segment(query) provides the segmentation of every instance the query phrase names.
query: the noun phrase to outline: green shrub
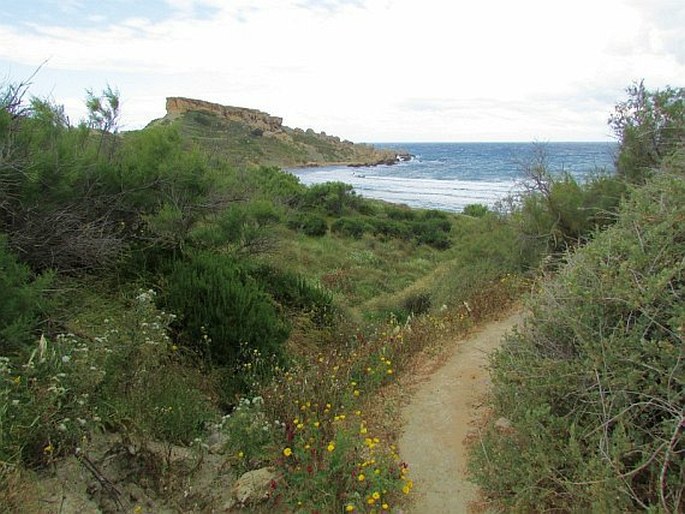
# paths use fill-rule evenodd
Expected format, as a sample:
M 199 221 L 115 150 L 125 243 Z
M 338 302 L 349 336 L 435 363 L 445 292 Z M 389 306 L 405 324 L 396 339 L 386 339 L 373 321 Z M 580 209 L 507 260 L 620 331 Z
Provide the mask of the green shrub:
M 417 216 L 418 211 L 408 207 L 398 206 L 387 206 L 386 211 L 387 217 L 393 220 L 406 221 L 410 221 L 414 220 Z
M 278 361 L 283 357 L 282 344 L 289 334 L 286 325 L 279 317 L 270 298 L 232 258 L 207 252 L 200 252 L 191 255 L 188 259 L 176 263 L 169 277 L 163 300 L 169 310 L 178 313 L 179 317 L 177 325 L 180 331 L 181 340 L 187 345 L 202 352 L 215 365 L 232 368 L 247 360 L 251 351 L 257 350 L 263 355 L 276 357 Z
M 617 162 L 617 170 L 620 176 L 633 183 L 642 183 L 656 170 L 663 160 L 681 147 L 685 138 L 685 88 L 666 87 L 662 90 L 648 91 L 641 81 L 627 88 L 628 99 L 617 104 L 609 122 L 620 142 L 620 147 Z
M 464 215 L 475 217 L 483 217 L 489 210 L 487 206 L 482 204 L 469 204 L 464 207 L 462 211 Z
M 328 224 L 326 220 L 323 216 L 313 213 L 297 213 L 288 220 L 287 225 L 290 229 L 299 231 L 310 237 L 321 237 L 327 234 L 328 230 Z
M 320 209 L 327 214 L 333 216 L 342 216 L 343 214 L 355 211 L 362 202 L 361 198 L 356 195 L 351 185 L 340 182 L 327 182 L 329 183 L 316 184 L 309 187 L 304 196 L 304 206 L 310 208 L 316 208 Z
M 250 274 L 254 277 L 264 290 L 270 294 L 275 301 L 287 308 L 311 313 L 313 320 L 320 326 L 329 325 L 333 320 L 335 309 L 331 293 L 319 285 L 314 285 L 304 277 L 293 272 L 283 270 L 267 265 L 261 265 L 251 270 Z
M 451 241 L 449 235 L 451 228 L 451 223 L 448 219 L 444 219 L 440 217 L 429 217 L 422 220 L 412 222 L 412 230 L 415 236 L 416 240 L 419 244 L 426 244 L 440 250 L 445 250 L 451 246 Z
M 555 174 L 549 167 L 544 147 L 537 147 L 534 158 L 524 169 L 527 179 L 526 185 L 527 189 L 520 206 L 514 213 L 514 219 L 518 220 L 522 234 L 534 245 L 545 244 L 549 253 L 559 253 L 588 241 L 595 231 L 613 222 L 619 203 L 626 191 L 626 185 L 623 179 L 600 171 L 584 182 L 579 182 L 568 173 Z
M 513 510 L 612 511 L 645 510 L 675 512 L 682 510 L 682 433 L 684 392 L 683 343 L 682 327 L 685 322 L 685 259 L 685 179 L 681 176 L 662 175 L 634 193 L 621 209 L 616 224 L 595 237 L 593 241 L 570 256 L 558 277 L 545 286 L 530 304 L 532 315 L 521 331 L 512 335 L 492 361 L 496 415 L 510 419 L 511 429 L 502 434 L 492 429 L 475 449 L 473 475 L 484 490 Z
M 355 239 L 361 239 L 368 226 L 360 219 L 346 217 L 344 218 L 340 218 L 334 221 L 331 226 L 331 232 Z
M 404 240 L 410 240 L 412 235 L 411 225 L 405 221 L 401 221 L 393 219 L 373 218 L 370 221 L 374 234 L 383 236 L 387 238 L 392 238 Z
M 260 192 L 258 196 L 266 199 L 279 205 L 284 205 L 294 207 L 301 203 L 307 188 L 299 182 L 299 179 L 290 173 L 285 172 L 275 167 L 260 166 L 260 167 L 246 171 L 241 178 L 254 189 Z
M 51 275 L 48 274 L 35 278 L 28 267 L 20 263 L 7 246 L 5 236 L 0 234 L 0 292 L 0 347 L 0 355 L 7 355 L 20 349 L 32 341 L 40 315 L 46 308 L 44 291 L 51 279 Z

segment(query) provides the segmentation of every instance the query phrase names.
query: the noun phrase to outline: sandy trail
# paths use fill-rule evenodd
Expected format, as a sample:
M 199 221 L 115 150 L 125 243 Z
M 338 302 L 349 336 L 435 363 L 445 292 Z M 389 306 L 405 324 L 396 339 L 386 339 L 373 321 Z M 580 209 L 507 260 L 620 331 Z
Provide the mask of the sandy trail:
M 414 483 L 413 493 L 415 500 L 409 511 L 418 514 L 459 514 L 468 512 L 468 504 L 476 498 L 476 487 L 466 480 L 466 449 L 464 441 L 477 415 L 477 408 L 489 386 L 489 375 L 486 369 L 487 355 L 499 345 L 503 335 L 519 323 L 523 317 L 519 311 L 501 320 L 489 322 L 455 346 L 453 353 L 439 369 L 423 379 L 408 404 L 403 410 L 404 430 L 399 442 L 399 448 L 402 459 L 409 463 L 410 474 Z

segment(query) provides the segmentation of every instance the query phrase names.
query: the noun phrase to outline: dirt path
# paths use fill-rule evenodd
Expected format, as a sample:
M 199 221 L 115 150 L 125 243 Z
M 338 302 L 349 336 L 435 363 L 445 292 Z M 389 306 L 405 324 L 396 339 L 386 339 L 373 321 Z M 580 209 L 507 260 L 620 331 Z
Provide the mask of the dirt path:
M 456 344 L 452 354 L 438 370 L 425 377 L 425 382 L 420 383 L 407 406 L 403 410 L 405 429 L 399 443 L 400 454 L 410 467 L 410 473 L 414 483 L 415 501 L 409 512 L 420 514 L 459 514 L 468 512 L 468 504 L 476 498 L 476 487 L 465 479 L 466 465 L 466 450 L 464 441 L 477 414 L 477 408 L 490 383 L 486 368 L 488 354 L 498 346 L 503 335 L 521 321 L 522 317 L 519 311 L 501 320 L 487 323 L 474 333 Z

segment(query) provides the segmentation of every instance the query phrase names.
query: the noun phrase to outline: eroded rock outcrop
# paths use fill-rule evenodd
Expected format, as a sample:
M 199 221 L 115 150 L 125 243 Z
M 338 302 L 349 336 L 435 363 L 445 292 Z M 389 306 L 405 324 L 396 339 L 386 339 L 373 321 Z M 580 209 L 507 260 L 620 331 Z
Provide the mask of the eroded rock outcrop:
M 264 131 L 275 132 L 282 130 L 282 125 L 283 119 L 255 109 L 222 105 L 206 101 L 181 97 L 167 97 L 166 102 L 167 117 L 174 118 L 191 111 L 202 111 L 209 112 L 225 119 L 245 122 Z

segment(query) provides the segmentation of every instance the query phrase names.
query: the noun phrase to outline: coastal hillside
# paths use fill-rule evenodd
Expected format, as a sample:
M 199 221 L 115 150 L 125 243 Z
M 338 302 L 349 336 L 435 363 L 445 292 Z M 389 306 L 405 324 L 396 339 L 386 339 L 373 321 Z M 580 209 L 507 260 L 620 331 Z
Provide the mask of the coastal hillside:
M 226 160 L 229 164 L 240 167 L 259 165 L 284 167 L 315 166 L 330 164 L 345 164 L 353 166 L 392 164 L 409 156 L 395 150 L 380 149 L 366 144 L 359 144 L 310 129 L 291 128 L 283 125 L 283 119 L 255 109 L 222 105 L 200 100 L 178 97 L 168 97 L 166 103 L 167 114 L 164 118 L 154 121 L 150 124 L 172 124 L 178 126 L 182 135 L 198 144 L 216 157 Z
M 471 476 L 489 503 L 514 512 L 683 512 L 683 353 L 685 250 L 685 88 L 651 92 L 636 84 L 609 120 L 620 142 L 615 173 L 577 182 L 571 174 L 554 174 L 542 155 L 528 166 L 525 192 L 505 210 L 470 203 L 459 213 L 409 207 L 365 198 L 341 181 L 307 185 L 275 166 L 249 165 L 315 162 L 310 154 L 297 161 L 286 149 L 335 159 L 336 138 L 283 128 L 281 120 L 262 112 L 170 98 L 168 117 L 142 130 L 118 135 L 119 97 L 111 88 L 87 95 L 88 120 L 72 126 L 62 106 L 30 95 L 26 82 L 0 88 L 0 497 L 1 512 L 67 512 L 406 512 L 413 497 L 425 497 L 428 485 L 420 463 L 403 452 L 399 406 L 430 355 L 442 359 L 462 336 L 511 308 L 530 292 L 525 323 L 491 359 L 493 391 L 470 460 Z M 294 144 L 299 136 L 319 142 L 320 147 Z M 456 491 L 451 473 L 440 473 L 451 481 L 436 488 Z M 431 450 L 450 458 L 439 440 Z

